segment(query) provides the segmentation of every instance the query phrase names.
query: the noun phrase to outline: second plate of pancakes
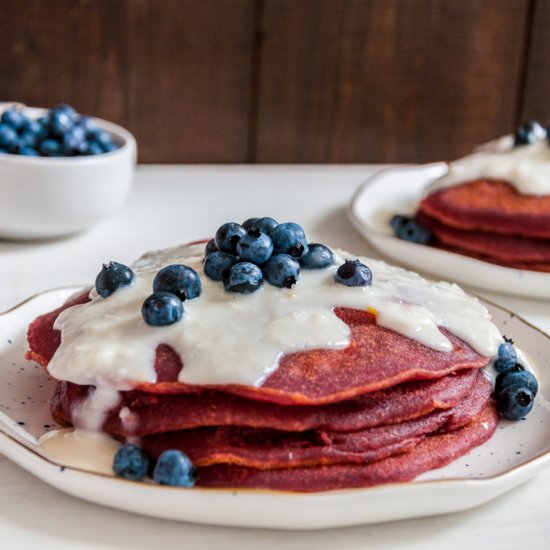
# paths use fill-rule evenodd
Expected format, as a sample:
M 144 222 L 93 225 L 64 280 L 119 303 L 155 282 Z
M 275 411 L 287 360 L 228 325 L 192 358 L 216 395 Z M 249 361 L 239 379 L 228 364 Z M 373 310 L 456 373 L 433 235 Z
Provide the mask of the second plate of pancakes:
M 550 298 L 550 274 L 522 269 L 518 269 L 502 266 L 430 246 L 411 243 L 395 237 L 389 223 L 392 216 L 396 214 L 414 214 L 420 201 L 426 190 L 433 182 L 447 173 L 447 163 L 440 163 L 392 168 L 380 172 L 362 184 L 352 198 L 348 211 L 349 217 L 356 229 L 384 256 L 419 271 L 470 286 L 495 292 L 527 297 Z

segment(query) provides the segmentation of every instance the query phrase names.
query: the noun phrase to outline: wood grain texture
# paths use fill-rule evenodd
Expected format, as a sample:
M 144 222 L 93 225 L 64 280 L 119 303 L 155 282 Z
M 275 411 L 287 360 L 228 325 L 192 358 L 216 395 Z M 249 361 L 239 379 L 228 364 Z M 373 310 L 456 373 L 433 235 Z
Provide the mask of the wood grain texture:
M 520 117 L 522 121 L 538 120 L 546 124 L 550 122 L 550 77 L 550 34 L 548 30 L 550 26 L 550 2 L 546 0 L 534 0 L 531 30 L 530 34 L 523 101 L 521 106 Z
M 381 0 L 340 2 L 331 0 L 265 0 L 256 129 L 257 162 L 419 162 L 446 159 L 469 152 L 474 145 L 509 131 L 514 126 L 519 95 L 518 84 L 522 76 L 529 7 L 529 0 Z
M 80 112 L 86 112 L 120 123 L 134 133 L 138 141 L 140 162 L 243 162 L 247 160 L 251 57 L 253 42 L 254 0 L 60 0 L 2 0 L 0 8 L 1 29 L 0 44 L 0 99 L 21 101 L 30 105 L 51 106 L 60 102 L 72 103 Z

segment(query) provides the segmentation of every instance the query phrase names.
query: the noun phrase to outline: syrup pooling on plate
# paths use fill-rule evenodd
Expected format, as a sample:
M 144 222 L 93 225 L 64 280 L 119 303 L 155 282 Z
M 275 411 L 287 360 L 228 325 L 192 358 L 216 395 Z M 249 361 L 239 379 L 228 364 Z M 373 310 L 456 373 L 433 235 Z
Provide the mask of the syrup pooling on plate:
M 506 135 L 479 148 L 472 154 L 450 163 L 448 173 L 428 187 L 427 194 L 452 186 L 483 178 L 503 180 L 508 181 L 520 194 L 541 196 L 550 194 L 550 148 L 547 139 L 540 139 L 534 143 L 514 147 L 514 139 L 512 135 Z
M 337 266 L 354 255 L 335 250 L 335 266 L 321 270 L 302 270 L 299 282 L 290 289 L 280 289 L 267 284 L 254 294 L 238 295 L 224 291 L 222 285 L 204 276 L 202 264 L 204 244 L 197 244 L 147 254 L 134 264 L 135 282 L 103 300 L 92 291 L 92 302 L 67 309 L 58 318 L 54 326 L 62 332 L 62 341 L 48 368 L 53 377 L 80 384 L 122 390 L 131 389 L 137 382 L 155 382 L 154 358 L 157 345 L 168 344 L 180 355 L 184 366 L 179 375 L 179 382 L 197 384 L 235 384 L 258 386 L 277 366 L 279 358 L 286 353 L 317 348 L 342 349 L 349 344 L 350 328 L 333 313 L 334 307 L 346 307 L 376 312 L 377 323 L 439 351 L 450 352 L 453 346 L 437 326 L 445 327 L 469 344 L 481 355 L 494 356 L 502 338 L 484 306 L 476 299 L 467 295 L 456 285 L 426 280 L 416 274 L 367 258 L 361 259 L 373 272 L 372 286 L 349 288 L 334 281 Z M 201 277 L 203 292 L 199 298 L 185 302 L 185 315 L 180 322 L 164 327 L 151 327 L 142 320 L 141 304 L 151 291 L 152 280 L 160 268 L 171 263 L 183 263 L 195 269 Z

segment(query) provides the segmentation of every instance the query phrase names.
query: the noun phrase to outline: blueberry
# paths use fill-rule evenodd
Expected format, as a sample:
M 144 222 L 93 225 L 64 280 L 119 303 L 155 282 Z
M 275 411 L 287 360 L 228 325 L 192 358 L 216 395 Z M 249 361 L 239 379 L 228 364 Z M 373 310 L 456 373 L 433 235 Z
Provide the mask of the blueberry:
M 39 120 L 34 120 L 29 122 L 26 126 L 24 130 L 25 133 L 30 133 L 35 135 L 36 139 L 39 139 L 46 136 L 47 132 L 47 128 L 42 124 L 41 124 Z
M 158 484 L 165 485 L 183 487 L 192 487 L 196 479 L 196 470 L 188 456 L 178 450 L 167 450 L 160 455 L 155 466 L 153 474 L 153 478 Z
M 499 345 L 497 358 L 494 365 L 497 371 L 501 373 L 504 373 L 512 369 L 516 364 L 517 360 L 517 356 L 515 348 L 513 346 L 513 341 L 505 338 L 505 341 Z
M 113 464 L 114 473 L 118 476 L 129 480 L 138 481 L 142 480 L 146 476 L 149 465 L 149 459 L 142 449 L 136 445 L 130 444 L 125 444 L 118 449 L 114 457 Z
M 497 396 L 497 405 L 498 409 L 504 417 L 513 420 L 524 418 L 532 409 L 534 400 L 534 396 L 529 388 L 513 384 L 502 389 L 500 393 Z
M 87 155 L 94 155 L 103 154 L 104 152 L 102 146 L 98 143 L 94 141 L 90 142 L 85 142 L 85 144 L 83 148 L 82 154 Z
M 19 139 L 16 130 L 12 127 L 6 124 L 1 123 L 0 126 L 0 147 L 1 147 L 12 153 L 16 153 L 19 147 Z
M 270 237 L 263 233 L 258 228 L 254 228 L 249 230 L 246 234 L 239 239 L 236 249 L 239 256 L 242 260 L 249 261 L 258 265 L 265 263 L 271 256 L 273 251 L 273 245 Z
M 201 282 L 199 276 L 195 270 L 188 266 L 180 264 L 175 264 L 164 267 L 160 270 L 155 277 L 153 283 L 153 289 L 155 292 L 160 291 L 169 292 L 174 294 L 179 297 L 181 301 L 190 300 L 196 298 L 201 295 L 202 289 Z
M 238 262 L 230 268 L 226 278 L 224 280 L 224 286 L 227 291 L 241 293 L 253 293 L 261 287 L 263 280 L 263 275 L 261 269 L 253 263 L 247 262 Z
M 112 152 L 118 149 L 119 147 L 118 145 L 113 142 L 110 142 L 110 143 L 102 145 L 103 152 L 107 153 Z
M 218 249 L 213 238 L 206 244 L 205 249 L 205 258 L 210 254 L 214 252 L 218 251 Z
M 113 261 L 103 265 L 102 269 L 96 278 L 95 287 L 98 294 L 104 298 L 109 296 L 119 288 L 130 285 L 133 281 L 134 277 L 134 273 L 129 267 Z
M 215 243 L 219 250 L 231 254 L 236 254 L 236 246 L 240 238 L 246 234 L 246 230 L 241 225 L 234 222 L 230 222 L 222 225 L 217 231 L 215 237 Z
M 184 312 L 182 302 L 180 298 L 173 293 L 160 291 L 152 294 L 144 301 L 141 310 L 144 321 L 151 326 L 166 326 L 171 325 L 181 320 Z
M 291 222 L 288 222 L 277 225 L 269 234 L 272 240 L 275 254 L 286 254 L 299 259 L 307 250 L 307 242 L 304 231 L 299 225 Z
M 62 148 L 65 155 L 70 156 L 74 154 L 83 152 L 86 145 L 85 140 L 85 133 L 84 129 L 78 126 L 72 126 L 65 134 L 62 139 Z
M 82 115 L 78 118 L 77 123 L 78 127 L 82 127 L 85 131 L 87 133 L 91 132 L 97 129 L 97 126 L 91 117 L 86 115 Z
M 204 265 L 204 270 L 207 276 L 217 281 L 220 281 L 226 278 L 231 267 L 238 262 L 238 258 L 232 255 L 220 251 L 216 251 L 209 254 L 206 259 Z
M 272 256 L 268 261 L 264 267 L 264 274 L 267 281 L 271 284 L 280 288 L 286 288 L 290 289 L 298 280 L 300 269 L 300 265 L 296 259 L 286 254 L 278 254 Z
M 305 269 L 323 269 L 333 265 L 334 261 L 332 251 L 324 245 L 317 243 L 309 243 L 307 252 L 299 259 L 300 266 Z
M 337 270 L 335 278 L 336 282 L 352 287 L 357 286 L 368 286 L 372 284 L 372 273 L 370 269 L 358 260 L 346 260 Z
M 99 128 L 95 128 L 97 129 L 92 130 L 87 133 L 87 138 L 91 141 L 97 142 L 102 148 L 107 145 L 112 143 L 111 134 L 106 130 Z
M 415 220 L 410 217 L 399 222 L 397 220 L 393 223 L 397 228 L 395 233 L 398 238 L 406 241 L 418 244 L 428 244 L 431 238 L 431 234 L 429 230 L 421 225 Z
M 39 156 L 38 150 L 37 152 L 36 148 L 24 146 L 26 147 L 21 147 L 19 150 L 19 154 L 25 156 Z
M 392 216 L 389 223 L 393 230 L 396 235 L 398 231 L 404 224 L 412 219 L 411 217 L 404 215 L 397 214 L 397 215 Z
M 67 104 L 62 104 L 55 105 L 52 109 L 53 113 L 63 113 L 67 115 L 71 120 L 75 119 L 77 114 L 75 109 L 71 106 Z
M 250 218 L 246 220 L 241 224 L 245 229 L 247 231 L 253 228 L 260 218 L 256 217 L 252 218 Z
M 57 140 L 49 138 L 42 141 L 39 146 L 39 151 L 42 156 L 48 156 L 50 157 L 61 156 L 61 144 Z
M 2 113 L 0 118 L 0 122 L 7 125 L 11 127 L 17 131 L 21 129 L 28 124 L 29 120 L 27 116 L 21 111 L 16 109 L 8 109 Z
M 19 149 L 22 149 L 28 147 L 32 148 L 36 148 L 38 140 L 38 135 L 33 132 L 28 130 L 23 131 L 19 136 Z
M 276 220 L 270 217 L 263 217 L 261 218 L 257 218 L 250 228 L 255 228 L 259 229 L 263 233 L 268 235 L 279 225 Z
M 0 154 L 7 154 L 8 152 L 8 151 L 1 147 L 0 148 Z
M 74 126 L 74 122 L 72 117 L 64 110 L 53 110 L 51 113 L 49 123 L 49 129 L 52 135 L 59 138 L 63 137 L 68 130 Z
M 539 139 L 544 139 L 547 135 L 546 131 L 539 123 L 535 121 L 531 121 L 522 125 L 516 130 L 515 134 L 514 147 L 536 143 Z
M 498 395 L 506 386 L 515 385 L 528 388 L 532 393 L 534 398 L 538 391 L 538 382 L 535 376 L 531 372 L 527 371 L 521 365 L 517 365 L 511 369 L 502 373 L 497 376 L 495 386 L 495 394 Z

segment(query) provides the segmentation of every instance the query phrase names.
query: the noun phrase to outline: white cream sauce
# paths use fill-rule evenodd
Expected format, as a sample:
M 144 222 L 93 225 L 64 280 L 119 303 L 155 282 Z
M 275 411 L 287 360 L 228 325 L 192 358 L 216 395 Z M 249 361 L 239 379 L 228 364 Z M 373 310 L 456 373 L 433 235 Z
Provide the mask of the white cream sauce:
M 154 358 L 156 346 L 163 343 L 170 345 L 181 357 L 184 365 L 178 377 L 180 382 L 199 384 L 238 384 L 258 386 L 277 368 L 279 358 L 285 353 L 316 348 L 341 349 L 349 344 L 350 329 L 333 312 L 333 307 L 347 307 L 376 312 L 378 324 L 393 330 L 439 351 L 450 352 L 453 346 L 438 327 L 445 327 L 486 357 L 495 355 L 502 336 L 483 305 L 454 284 L 429 281 L 414 273 L 367 258 L 360 258 L 373 271 L 373 285 L 366 287 L 347 287 L 334 281 L 337 265 L 356 256 L 339 250 L 334 251 L 336 266 L 323 270 L 302 270 L 298 283 L 291 289 L 280 289 L 266 283 L 258 292 L 248 295 L 225 292 L 222 284 L 209 279 L 204 273 L 202 263 L 204 244 L 196 244 L 147 254 L 133 265 L 136 276 L 133 284 L 104 299 L 92 291 L 91 302 L 64 310 L 54 325 L 62 333 L 62 342 L 47 368 L 53 377 L 98 388 L 77 412 L 88 429 L 100 429 L 104 413 L 118 403 L 117 391 L 130 389 L 140 382 L 155 382 Z M 172 263 L 182 263 L 193 267 L 201 277 L 203 292 L 199 298 L 184 302 L 185 314 L 181 321 L 168 327 L 152 327 L 143 322 L 140 305 L 152 291 L 152 281 L 159 268 Z
M 481 178 L 498 179 L 508 181 L 520 194 L 542 196 L 550 194 L 550 147 L 547 140 L 543 137 L 533 144 L 514 147 L 514 136 L 508 135 L 480 147 L 472 154 L 449 163 L 449 169 L 447 174 L 436 181 L 427 190 L 427 194 L 446 188 Z

